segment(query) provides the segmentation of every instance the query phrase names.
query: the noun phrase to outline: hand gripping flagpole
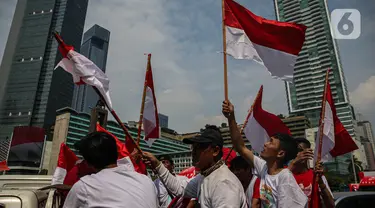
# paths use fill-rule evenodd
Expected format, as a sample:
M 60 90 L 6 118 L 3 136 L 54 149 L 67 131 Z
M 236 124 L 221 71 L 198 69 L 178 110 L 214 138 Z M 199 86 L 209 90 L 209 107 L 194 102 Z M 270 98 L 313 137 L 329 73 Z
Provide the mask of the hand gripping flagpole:
M 321 156 L 323 140 L 324 128 L 325 109 L 327 100 L 327 88 L 329 80 L 329 75 L 330 69 L 328 69 L 326 73 L 325 80 L 325 84 L 323 94 L 322 105 L 322 109 L 321 113 L 319 130 L 318 145 L 318 149 L 317 158 L 315 162 L 314 170 L 315 170 L 317 165 L 321 160 Z M 316 172 L 314 171 L 312 189 L 312 195 L 311 199 L 309 203 L 309 208 L 318 207 L 316 206 L 319 206 L 314 203 L 319 203 L 319 201 L 315 201 L 314 198 L 317 198 L 318 191 L 318 187 L 317 189 L 319 179 L 317 176 Z
M 138 146 L 140 142 L 140 140 L 142 127 L 143 117 L 145 101 L 146 94 L 147 80 L 148 79 L 145 79 L 143 91 L 142 98 L 140 113 L 140 115 L 138 125 L 139 125 L 138 127 L 137 144 Z M 148 59 L 146 71 L 146 77 L 148 72 L 151 68 L 151 54 L 146 54 L 148 55 Z
M 228 101 L 228 89 L 227 72 L 227 62 L 226 45 L 226 35 L 225 18 L 225 0 L 222 0 L 222 28 L 223 46 L 223 55 L 224 73 L 224 89 L 225 101 Z
M 258 92 L 255 99 L 254 98 L 253 105 L 252 103 L 250 110 L 249 108 L 248 115 L 246 117 L 244 123 L 243 121 L 243 126 L 241 128 L 240 133 L 242 136 L 243 131 L 246 126 L 251 115 L 252 114 L 254 105 L 259 98 L 261 90 L 262 90 L 263 86 L 261 86 L 261 88 Z M 234 148 L 234 147 L 233 145 L 229 153 L 225 159 L 225 163 L 226 163 L 229 157 L 229 155 L 230 155 Z

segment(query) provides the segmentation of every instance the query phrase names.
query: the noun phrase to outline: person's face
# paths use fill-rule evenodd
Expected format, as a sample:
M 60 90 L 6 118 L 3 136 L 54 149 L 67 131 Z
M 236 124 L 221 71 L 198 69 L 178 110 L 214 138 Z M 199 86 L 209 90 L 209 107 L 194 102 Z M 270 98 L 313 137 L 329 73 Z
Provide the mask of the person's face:
M 271 137 L 269 141 L 264 144 L 264 148 L 260 155 L 264 160 L 274 160 L 283 157 L 285 153 L 284 151 L 280 149 L 280 140 L 274 137 Z
M 242 184 L 242 185 L 246 185 L 247 182 L 251 179 L 252 173 L 250 168 L 244 169 L 245 168 L 231 167 L 231 170 L 233 174 L 235 174 Z
M 165 167 L 171 172 L 173 172 L 174 168 L 174 165 L 168 160 L 163 160 L 161 161 L 164 166 Z
M 307 144 L 306 144 L 302 142 L 298 143 L 298 152 L 300 152 L 306 149 L 308 149 L 308 148 Z
M 214 158 L 219 154 L 220 150 L 221 149 L 217 146 L 213 147 L 209 144 L 205 143 L 196 143 L 192 145 L 192 155 L 193 165 L 201 170 L 205 170 L 210 167 L 211 167 L 214 162 Z

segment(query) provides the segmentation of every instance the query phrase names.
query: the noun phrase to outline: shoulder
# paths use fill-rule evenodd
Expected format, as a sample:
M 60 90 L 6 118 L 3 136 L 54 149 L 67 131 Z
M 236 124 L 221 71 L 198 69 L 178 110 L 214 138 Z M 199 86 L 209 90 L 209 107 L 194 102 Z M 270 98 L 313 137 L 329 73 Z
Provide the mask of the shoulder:
M 288 183 L 292 181 L 294 181 L 296 183 L 295 177 L 294 176 L 292 172 L 287 168 L 283 169 L 279 174 L 279 179 L 280 183 Z

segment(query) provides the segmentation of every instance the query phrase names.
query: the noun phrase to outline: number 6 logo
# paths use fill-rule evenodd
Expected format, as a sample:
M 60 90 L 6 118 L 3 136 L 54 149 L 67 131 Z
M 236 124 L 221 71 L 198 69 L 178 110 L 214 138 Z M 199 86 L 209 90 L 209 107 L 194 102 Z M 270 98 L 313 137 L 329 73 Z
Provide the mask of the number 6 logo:
M 336 9 L 332 11 L 331 16 L 331 26 L 333 34 L 335 39 L 355 39 L 359 38 L 361 31 L 361 16 L 359 11 L 355 9 Z

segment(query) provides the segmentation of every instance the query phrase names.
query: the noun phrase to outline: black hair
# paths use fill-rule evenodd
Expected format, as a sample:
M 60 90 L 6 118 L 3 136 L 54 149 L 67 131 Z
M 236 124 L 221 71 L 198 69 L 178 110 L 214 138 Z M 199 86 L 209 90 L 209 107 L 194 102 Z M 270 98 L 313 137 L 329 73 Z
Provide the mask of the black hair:
M 208 124 L 206 125 L 204 130 L 206 130 L 211 129 L 216 131 L 220 133 L 221 135 L 221 132 L 219 128 L 215 125 L 212 125 Z
M 174 161 L 173 160 L 170 156 L 166 155 L 163 155 L 159 157 L 159 159 L 160 161 L 165 160 L 169 161 L 171 165 L 174 165 Z
M 110 135 L 104 132 L 93 132 L 84 137 L 79 141 L 75 145 L 76 148 L 83 157 L 87 162 L 89 164 L 99 170 L 103 169 L 109 165 L 116 164 L 117 162 L 118 155 L 117 151 L 117 147 L 115 139 Z
M 237 156 L 231 160 L 230 165 L 230 169 L 232 170 L 245 169 L 243 170 L 251 169 L 251 167 L 249 163 L 241 156 Z
M 307 147 L 307 148 L 311 148 L 311 144 L 310 141 L 309 141 L 305 138 L 295 138 L 295 142 L 296 140 L 297 145 L 301 143 L 305 144 Z
M 273 137 L 280 140 L 280 149 L 285 151 L 285 155 L 283 161 L 283 165 L 287 164 L 288 162 L 296 157 L 298 152 L 298 147 L 297 143 L 293 137 L 287 134 L 284 134 L 278 133 L 272 136 Z

